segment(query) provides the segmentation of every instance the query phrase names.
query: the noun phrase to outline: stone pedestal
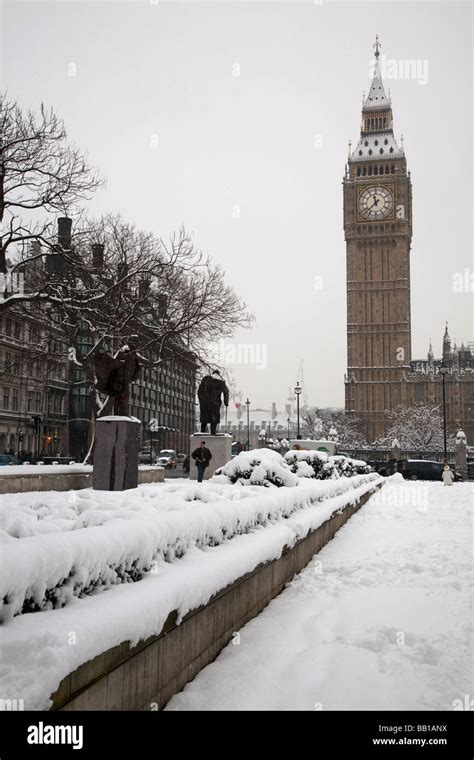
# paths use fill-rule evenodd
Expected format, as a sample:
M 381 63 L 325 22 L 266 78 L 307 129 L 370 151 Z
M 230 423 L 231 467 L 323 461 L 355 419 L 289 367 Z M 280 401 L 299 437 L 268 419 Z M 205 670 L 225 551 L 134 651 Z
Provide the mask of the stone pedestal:
M 93 482 L 92 486 L 94 490 L 120 491 L 138 487 L 138 446 L 140 421 L 136 418 L 116 416 L 107 416 L 96 420 L 95 446 L 94 451 Z
M 222 466 L 231 460 L 232 435 L 222 434 L 214 436 L 202 433 L 196 433 L 190 436 L 190 479 L 197 479 L 197 468 L 194 460 L 191 456 L 194 450 L 200 446 L 202 440 L 213 455 L 209 465 L 204 472 L 204 479 L 208 479 L 214 474 L 215 470 Z

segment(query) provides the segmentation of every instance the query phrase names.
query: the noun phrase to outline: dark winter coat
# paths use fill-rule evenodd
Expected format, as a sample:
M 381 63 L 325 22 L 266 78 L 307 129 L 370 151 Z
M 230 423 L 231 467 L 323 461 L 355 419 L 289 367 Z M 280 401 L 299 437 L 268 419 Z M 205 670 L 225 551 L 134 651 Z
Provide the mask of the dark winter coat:
M 212 458 L 212 455 L 210 451 L 207 447 L 202 448 L 198 446 L 193 452 L 191 456 L 195 460 L 196 464 L 203 462 L 206 468 L 209 464 L 209 463 Z

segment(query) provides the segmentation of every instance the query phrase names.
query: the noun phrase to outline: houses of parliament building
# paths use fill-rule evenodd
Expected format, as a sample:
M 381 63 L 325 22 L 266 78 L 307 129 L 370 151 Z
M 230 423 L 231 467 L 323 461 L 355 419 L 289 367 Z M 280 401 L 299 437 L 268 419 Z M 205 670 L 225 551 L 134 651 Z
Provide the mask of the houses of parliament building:
M 473 344 L 457 346 L 451 343 L 447 323 L 443 337 L 440 324 L 441 359 L 435 359 L 431 342 L 425 360 L 413 360 L 411 354 L 410 255 L 412 232 L 412 185 L 402 142 L 397 142 L 394 135 L 392 105 L 385 91 L 379 65 L 380 45 L 377 37 L 375 45 L 375 62 L 373 78 L 367 97 L 363 101 L 360 138 L 354 150 L 350 147 L 343 184 L 343 207 L 346 248 L 347 304 L 347 371 L 345 379 L 345 411 L 357 419 L 362 433 L 370 444 L 386 433 L 388 422 L 387 411 L 421 402 L 442 408 L 442 376 L 438 370 L 442 363 L 450 370 L 445 376 L 446 388 L 446 409 L 448 436 L 463 428 L 469 443 L 474 444 L 474 363 Z

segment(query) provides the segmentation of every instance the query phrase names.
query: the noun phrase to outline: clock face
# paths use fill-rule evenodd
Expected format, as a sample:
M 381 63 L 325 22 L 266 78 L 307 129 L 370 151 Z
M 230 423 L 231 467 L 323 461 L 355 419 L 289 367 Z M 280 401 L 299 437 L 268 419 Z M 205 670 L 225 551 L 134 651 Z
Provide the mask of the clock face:
M 384 186 L 369 186 L 359 195 L 358 206 L 360 214 L 365 218 L 371 220 L 377 220 L 386 218 L 392 215 L 393 209 L 393 195 L 390 189 Z

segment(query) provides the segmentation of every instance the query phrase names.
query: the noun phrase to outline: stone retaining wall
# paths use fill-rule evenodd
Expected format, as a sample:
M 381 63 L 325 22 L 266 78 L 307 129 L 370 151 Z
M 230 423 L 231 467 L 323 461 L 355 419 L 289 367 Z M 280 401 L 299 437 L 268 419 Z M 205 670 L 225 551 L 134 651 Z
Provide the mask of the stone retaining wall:
M 15 493 L 34 491 L 59 491 L 78 490 L 92 486 L 92 467 L 87 471 L 74 472 L 58 473 L 45 473 L 37 472 L 40 468 L 34 465 L 34 472 L 11 473 L 10 468 L 7 474 L 0 472 L 0 494 Z M 138 476 L 138 484 L 163 482 L 165 473 L 163 468 L 155 467 L 147 469 L 139 469 Z
M 139 710 L 162 709 L 173 695 L 177 693 L 207 665 L 212 662 L 232 638 L 233 634 L 262 611 L 265 607 L 334 535 L 337 531 L 370 497 L 370 491 L 355 505 L 346 507 L 342 512 L 335 512 L 329 519 L 290 549 L 286 550 L 279 559 L 262 564 L 218 593 L 206 605 L 185 615 L 180 625 L 176 625 L 177 611 L 170 614 L 161 633 L 130 649 L 127 641 L 113 648 L 81 666 L 63 680 L 53 697 L 53 710 Z

